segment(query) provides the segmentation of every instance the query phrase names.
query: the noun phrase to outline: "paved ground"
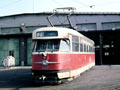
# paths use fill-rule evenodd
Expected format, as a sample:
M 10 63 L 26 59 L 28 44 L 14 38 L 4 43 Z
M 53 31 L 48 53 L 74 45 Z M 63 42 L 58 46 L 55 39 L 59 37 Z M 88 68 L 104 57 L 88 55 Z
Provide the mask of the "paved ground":
M 81 76 L 74 80 L 70 82 L 65 83 L 58 85 L 46 85 L 34 86 L 32 85 L 31 72 L 31 67 L 17 67 L 9 69 L 5 69 L 1 67 L 0 68 L 0 90 L 34 90 L 32 89 L 37 90 L 120 90 L 120 66 L 114 65 L 116 66 L 96 66 L 91 69 L 88 71 L 82 74 Z

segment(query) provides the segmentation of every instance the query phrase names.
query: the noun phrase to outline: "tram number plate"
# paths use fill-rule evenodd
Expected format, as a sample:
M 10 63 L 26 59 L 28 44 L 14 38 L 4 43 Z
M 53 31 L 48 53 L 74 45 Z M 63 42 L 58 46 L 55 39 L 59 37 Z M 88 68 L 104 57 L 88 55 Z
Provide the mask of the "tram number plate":
M 44 70 L 48 70 L 48 66 L 43 66 L 42 69 Z

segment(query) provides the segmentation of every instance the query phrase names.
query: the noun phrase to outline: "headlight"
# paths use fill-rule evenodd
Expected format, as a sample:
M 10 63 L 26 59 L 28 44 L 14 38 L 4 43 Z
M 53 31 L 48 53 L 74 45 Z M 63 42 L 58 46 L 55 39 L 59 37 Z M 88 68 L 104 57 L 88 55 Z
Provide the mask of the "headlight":
M 47 64 L 48 66 L 48 61 L 47 60 L 43 60 L 42 63 L 42 64 L 46 66 Z

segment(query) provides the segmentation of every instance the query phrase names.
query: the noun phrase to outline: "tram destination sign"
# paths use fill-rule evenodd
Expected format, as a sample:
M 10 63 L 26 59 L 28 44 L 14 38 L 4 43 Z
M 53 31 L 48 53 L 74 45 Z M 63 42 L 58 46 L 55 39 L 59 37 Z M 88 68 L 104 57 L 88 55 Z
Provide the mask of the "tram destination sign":
M 36 33 L 36 37 L 47 37 L 58 36 L 58 32 L 56 31 L 41 31 Z

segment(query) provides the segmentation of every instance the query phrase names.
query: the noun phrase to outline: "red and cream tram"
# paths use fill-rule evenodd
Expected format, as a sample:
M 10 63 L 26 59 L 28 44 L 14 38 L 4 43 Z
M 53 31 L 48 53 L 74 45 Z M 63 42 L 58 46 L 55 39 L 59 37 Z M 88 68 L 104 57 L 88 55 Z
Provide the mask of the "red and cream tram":
M 32 71 L 33 79 L 36 80 L 36 79 L 40 81 L 58 81 L 69 78 L 78 76 L 81 73 L 89 69 L 93 66 L 95 65 L 95 59 L 94 46 L 94 42 L 88 38 L 76 31 L 71 29 L 66 28 L 54 27 L 49 27 L 45 28 L 41 28 L 34 31 L 33 33 L 32 40 L 33 38 L 33 43 L 32 62 Z

